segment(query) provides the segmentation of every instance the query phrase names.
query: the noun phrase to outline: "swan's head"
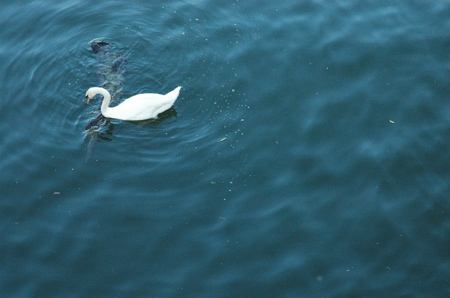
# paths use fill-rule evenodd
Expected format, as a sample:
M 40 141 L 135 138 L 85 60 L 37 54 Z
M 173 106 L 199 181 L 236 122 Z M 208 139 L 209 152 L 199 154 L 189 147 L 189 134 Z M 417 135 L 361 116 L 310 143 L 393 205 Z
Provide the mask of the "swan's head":
M 89 88 L 91 89 L 88 89 L 85 96 L 87 100 L 87 103 L 89 103 L 92 98 L 97 94 L 95 92 L 94 94 L 93 88 Z
M 104 97 L 105 95 L 103 91 L 105 89 L 97 87 L 92 87 L 87 90 L 86 95 L 87 103 L 89 103 L 91 99 L 92 99 L 98 94 L 102 94 Z

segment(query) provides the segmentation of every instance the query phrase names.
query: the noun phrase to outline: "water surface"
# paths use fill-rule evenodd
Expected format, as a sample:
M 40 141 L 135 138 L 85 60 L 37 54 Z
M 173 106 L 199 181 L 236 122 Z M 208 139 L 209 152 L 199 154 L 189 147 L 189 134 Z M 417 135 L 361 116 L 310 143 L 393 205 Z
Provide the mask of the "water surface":
M 4 296 L 170 297 L 353 296 L 398 296 L 441 297 L 449 294 L 449 239 L 450 90 L 448 82 L 450 71 L 450 4 L 446 1 L 342 1 L 333 4 L 328 1 L 168 1 L 153 4 L 146 1 L 101 1 L 3 1 L 0 5 L 0 52 L 1 74 L 0 127 L 1 253 L 0 288 Z M 133 123 L 113 120 L 93 140 L 83 129 L 98 113 L 100 101 L 86 106 L 84 95 L 89 87 L 100 84 L 101 64 L 87 42 L 95 38 L 107 39 L 127 62 L 121 98 L 144 92 L 166 93 L 179 85 L 184 86 L 171 114 L 156 121 Z

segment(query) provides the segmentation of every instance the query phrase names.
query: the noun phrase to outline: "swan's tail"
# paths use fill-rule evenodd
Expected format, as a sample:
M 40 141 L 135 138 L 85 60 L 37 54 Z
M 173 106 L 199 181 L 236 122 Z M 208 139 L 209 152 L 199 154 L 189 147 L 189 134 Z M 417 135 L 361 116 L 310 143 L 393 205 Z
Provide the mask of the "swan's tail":
M 181 86 L 180 86 L 176 88 L 170 92 L 165 95 L 170 98 L 175 102 L 175 101 L 179 95 L 180 89 L 183 87 Z

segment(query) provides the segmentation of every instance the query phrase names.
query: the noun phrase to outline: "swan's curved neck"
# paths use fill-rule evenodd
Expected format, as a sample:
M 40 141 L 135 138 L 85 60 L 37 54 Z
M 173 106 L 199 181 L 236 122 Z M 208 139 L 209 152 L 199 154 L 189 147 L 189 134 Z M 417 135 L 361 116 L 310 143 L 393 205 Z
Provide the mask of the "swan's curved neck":
M 99 87 L 95 90 L 97 94 L 101 94 L 103 96 L 103 100 L 101 106 L 101 111 L 104 116 L 107 116 L 104 114 L 107 114 L 109 109 L 109 106 L 111 99 L 110 93 L 105 89 Z

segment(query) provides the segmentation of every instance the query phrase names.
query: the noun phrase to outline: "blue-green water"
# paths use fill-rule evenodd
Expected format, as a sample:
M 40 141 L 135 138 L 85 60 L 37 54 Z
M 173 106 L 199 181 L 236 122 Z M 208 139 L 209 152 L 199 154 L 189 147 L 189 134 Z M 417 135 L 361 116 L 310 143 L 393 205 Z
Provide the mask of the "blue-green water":
M 0 224 L 0 292 L 3 297 L 223 297 L 387 297 L 443 297 L 450 294 L 450 17 L 450 1 L 178 1 L 7 1 L 0 2 L 0 84 L 2 92 L 0 103 Z M 182 84 L 183 88 L 171 115 L 161 120 L 138 124 L 113 120 L 96 138 L 85 134 L 85 125 L 98 114 L 98 102 L 87 106 L 84 97 L 87 88 L 100 84 L 101 64 L 87 43 L 95 38 L 106 38 L 128 62 L 123 78 L 122 99 L 141 92 L 165 93 Z

